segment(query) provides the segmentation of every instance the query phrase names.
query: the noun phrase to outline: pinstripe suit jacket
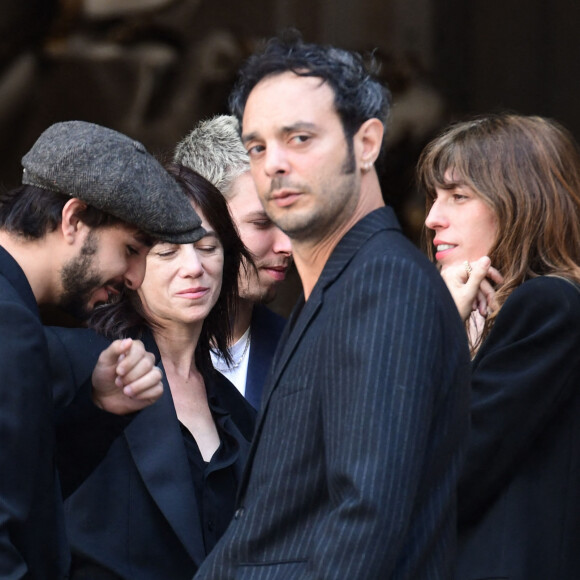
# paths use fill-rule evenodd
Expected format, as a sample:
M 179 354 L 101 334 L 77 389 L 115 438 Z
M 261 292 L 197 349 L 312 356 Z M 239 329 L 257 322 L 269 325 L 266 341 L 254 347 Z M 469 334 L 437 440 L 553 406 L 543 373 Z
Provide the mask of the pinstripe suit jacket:
M 196 579 L 286 580 L 293 579 L 451 579 L 456 549 L 456 486 L 468 428 L 469 358 L 464 331 L 455 307 L 436 269 L 404 238 L 390 207 L 370 213 L 350 230 L 335 248 L 307 302 L 300 301 L 294 310 L 280 342 L 265 389 L 257 430 L 241 485 L 236 514 L 224 536 L 196 575 Z

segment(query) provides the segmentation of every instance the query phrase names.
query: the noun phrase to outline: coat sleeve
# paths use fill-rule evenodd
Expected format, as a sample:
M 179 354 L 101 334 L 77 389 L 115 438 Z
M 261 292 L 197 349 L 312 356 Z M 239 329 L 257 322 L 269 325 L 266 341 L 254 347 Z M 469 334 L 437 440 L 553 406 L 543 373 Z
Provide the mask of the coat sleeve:
M 46 327 L 45 332 L 49 348 L 51 364 L 51 376 L 56 409 L 55 417 L 56 433 L 56 459 L 60 478 L 63 497 L 68 497 L 88 476 L 104 457 L 112 443 L 130 423 L 135 414 L 118 416 L 99 409 L 92 401 L 92 372 L 101 352 L 109 346 L 110 341 L 90 330 L 85 329 Z
M 319 374 L 323 382 L 321 409 L 329 491 L 335 507 L 325 517 L 317 545 L 312 550 L 312 578 L 390 578 L 402 555 L 404 542 L 408 542 L 410 523 L 417 516 L 416 511 L 427 493 L 435 494 L 436 483 L 430 480 L 431 492 L 426 492 L 428 464 L 438 462 L 453 481 L 445 481 L 452 490 L 458 473 L 455 467 L 467 428 L 468 357 L 465 336 L 454 308 L 440 304 L 447 296 L 433 291 L 433 281 L 414 262 L 396 264 L 378 259 L 360 269 L 334 302 L 339 305 L 329 336 L 324 337 L 328 346 Z M 434 513 L 425 515 L 425 528 L 432 532 L 442 521 L 453 521 L 452 493 L 441 495 L 441 505 L 431 504 Z M 456 371 L 462 365 L 464 378 L 453 383 Z M 445 312 L 449 317 L 449 332 L 442 320 Z M 454 444 L 443 443 L 444 439 L 455 440 Z M 449 452 L 446 457 L 440 452 L 444 447 Z
M 472 426 L 466 463 L 459 485 L 459 513 L 461 522 L 467 522 L 476 517 L 507 483 L 546 426 L 578 388 L 580 331 L 580 294 L 575 286 L 566 281 L 551 277 L 543 277 L 526 282 L 512 293 L 501 309 L 491 333 L 481 347 L 473 365 L 471 414 Z

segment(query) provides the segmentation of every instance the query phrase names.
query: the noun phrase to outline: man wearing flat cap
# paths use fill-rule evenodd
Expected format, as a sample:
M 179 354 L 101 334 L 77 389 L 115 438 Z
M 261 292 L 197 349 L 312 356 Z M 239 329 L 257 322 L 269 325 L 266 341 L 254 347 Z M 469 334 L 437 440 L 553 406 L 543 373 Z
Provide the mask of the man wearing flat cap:
M 71 445 L 81 448 L 99 438 L 90 434 L 93 426 L 109 436 L 115 433 L 110 413 L 125 415 L 145 407 L 162 395 L 161 376 L 153 358 L 138 340 L 116 341 L 102 353 L 92 375 L 92 383 L 67 396 L 70 404 L 63 410 L 60 398 L 53 393 L 48 346 L 37 305 L 54 304 L 82 318 L 125 285 L 136 290 L 143 281 L 147 250 L 156 239 L 180 244 L 194 242 L 204 235 L 199 218 L 175 181 L 139 143 L 115 131 L 89 123 L 76 121 L 54 124 L 44 132 L 23 159 L 23 186 L 0 195 L 0 578 L 33 578 L 37 580 L 67 578 L 69 558 L 63 528 L 63 516 L 59 485 L 54 466 L 54 418 L 70 432 Z

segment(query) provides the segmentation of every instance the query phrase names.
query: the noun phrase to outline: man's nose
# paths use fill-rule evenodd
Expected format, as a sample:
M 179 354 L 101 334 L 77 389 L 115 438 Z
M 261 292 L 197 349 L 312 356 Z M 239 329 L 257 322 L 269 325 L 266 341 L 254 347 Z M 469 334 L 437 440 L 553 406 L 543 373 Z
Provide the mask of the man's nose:
M 283 148 L 276 144 L 270 144 L 265 151 L 265 156 L 264 169 L 266 174 L 271 177 L 281 174 L 285 174 L 289 172 L 289 165 L 288 160 Z
M 146 268 L 146 255 L 141 255 L 131 261 L 129 266 L 124 275 L 124 282 L 127 287 L 133 290 L 139 289 L 144 279 Z

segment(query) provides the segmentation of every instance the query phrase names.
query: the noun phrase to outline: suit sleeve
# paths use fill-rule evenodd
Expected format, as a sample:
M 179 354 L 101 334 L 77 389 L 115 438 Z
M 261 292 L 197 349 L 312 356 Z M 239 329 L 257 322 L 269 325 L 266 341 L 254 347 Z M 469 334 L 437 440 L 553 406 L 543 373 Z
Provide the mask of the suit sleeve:
M 321 530 L 319 544 L 313 548 L 313 578 L 326 578 L 339 573 L 345 578 L 389 578 L 399 558 L 409 522 L 412 518 L 429 444 L 430 430 L 443 395 L 441 381 L 441 345 L 450 342 L 441 322 L 441 305 L 431 289 L 432 283 L 421 269 L 411 262 L 394 266 L 391 262 L 378 259 L 358 271 L 335 304 L 339 304 L 330 337 L 325 337 L 329 347 L 319 376 L 324 378 L 322 408 L 329 491 L 335 507 L 327 517 Z M 463 344 L 463 364 L 467 365 L 466 348 Z
M 41 324 L 38 318 L 23 305 L 13 302 L 0 301 L 0 431 L 0 568 L 2 577 L 25 578 L 27 567 L 22 556 L 13 543 L 34 505 L 38 481 L 45 481 L 47 461 L 46 454 L 52 450 L 52 415 L 47 354 Z M 52 457 L 47 465 L 52 466 Z
M 502 308 L 492 331 L 482 346 L 474 362 L 472 382 L 472 426 L 466 464 L 459 485 L 459 507 L 460 521 L 469 521 L 484 509 L 489 501 L 509 482 L 510 476 L 533 446 L 534 442 L 578 387 L 574 379 L 578 376 L 580 333 L 580 293 L 572 284 L 556 278 L 542 277 L 525 283 L 512 293 Z

